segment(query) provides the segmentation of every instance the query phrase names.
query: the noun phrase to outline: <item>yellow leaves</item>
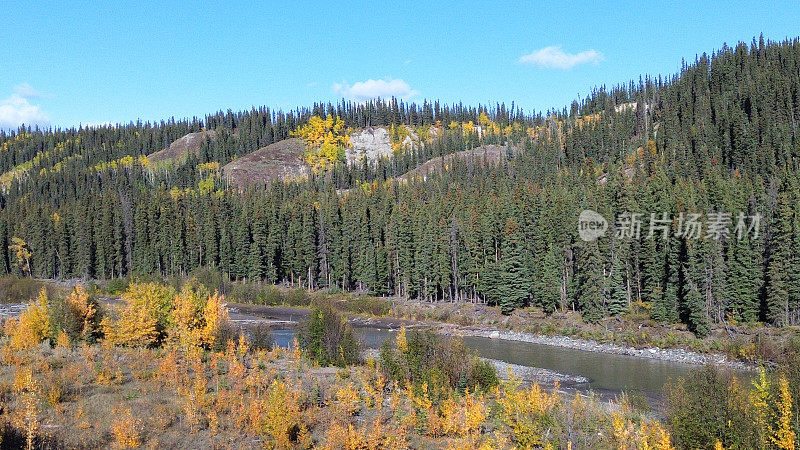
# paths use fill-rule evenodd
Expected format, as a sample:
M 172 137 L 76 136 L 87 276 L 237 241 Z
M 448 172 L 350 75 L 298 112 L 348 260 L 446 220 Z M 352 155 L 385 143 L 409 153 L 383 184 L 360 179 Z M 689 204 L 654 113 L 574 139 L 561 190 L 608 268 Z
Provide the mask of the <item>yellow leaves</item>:
M 95 327 L 97 311 L 95 305 L 90 301 L 88 293 L 83 286 L 77 285 L 66 298 L 67 305 L 76 318 L 82 321 L 80 328 L 83 340 L 86 340 L 97 331 Z
M 48 337 L 50 332 L 50 322 L 48 310 L 48 302 L 46 289 L 42 288 L 37 298 L 36 302 L 32 304 L 22 313 L 17 321 L 9 321 L 10 334 L 11 338 L 8 346 L 13 350 L 24 350 L 32 348 L 36 346 Z
M 496 388 L 498 406 L 502 407 L 499 415 L 502 422 L 508 427 L 515 442 L 522 447 L 534 447 L 547 445 L 548 440 L 545 434 L 549 415 L 551 414 L 559 401 L 558 393 L 548 394 L 543 392 L 540 386 L 534 383 L 527 390 L 520 387 L 521 381 L 512 375 L 509 381 L 504 383 L 502 389 Z
M 760 367 L 758 379 L 752 381 L 753 389 L 749 393 L 749 403 L 753 407 L 755 424 L 761 438 L 761 442 L 762 446 L 766 446 L 766 439 L 770 432 L 770 415 L 771 413 L 769 404 L 770 400 L 770 382 L 764 369 Z
M 638 426 L 631 420 L 626 417 L 629 413 L 628 407 L 624 404 L 620 410 L 612 413 L 612 426 L 613 436 L 616 448 L 623 450 L 627 449 L 650 450 L 674 450 L 669 434 L 657 421 L 648 422 L 643 420 Z
M 19 398 L 20 408 L 15 411 L 12 418 L 14 425 L 25 432 L 27 449 L 34 449 L 33 444 L 40 427 L 38 404 L 38 399 L 39 387 L 33 377 L 32 369 L 28 367 L 18 367 L 15 376 L 13 384 L 13 392 Z
M 119 160 L 119 165 L 122 167 L 126 168 L 130 168 L 132 167 L 134 162 L 134 158 L 130 155 L 126 155 Z
M 67 334 L 62 330 L 58 333 L 58 335 L 56 340 L 56 344 L 57 348 L 69 348 L 71 345 L 70 340 Z
M 357 413 L 361 408 L 360 404 L 361 400 L 358 391 L 354 388 L 352 384 L 347 384 L 346 386 L 338 390 L 336 394 L 336 399 L 338 403 L 339 407 L 346 416 L 351 416 Z
M 12 242 L 8 247 L 10 251 L 15 255 L 16 263 L 23 275 L 30 275 L 30 259 L 32 256 L 32 251 L 26 242 L 22 238 L 16 237 L 12 237 Z
M 274 380 L 267 389 L 265 395 L 256 399 L 250 404 L 248 413 L 250 425 L 254 430 L 267 439 L 267 445 L 271 448 L 290 448 L 294 443 L 298 443 L 302 446 L 309 446 L 310 438 L 307 427 L 303 421 L 299 403 L 299 393 L 295 390 L 289 388 L 285 382 Z
M 156 329 L 157 319 L 150 314 L 145 308 L 129 307 L 124 310 L 119 320 L 113 323 L 107 316 L 101 323 L 101 327 L 104 331 L 106 342 L 117 345 L 136 347 L 146 347 L 154 345 L 157 340 L 159 335 Z
M 406 336 L 406 330 L 405 326 L 402 326 L 396 338 L 396 347 L 399 352 L 404 353 L 407 351 L 408 347 Z
M 220 166 L 219 162 L 213 161 L 205 163 L 199 164 L 197 166 L 198 171 L 202 174 L 208 172 L 215 172 L 219 171 L 220 167 Z
M 204 300 L 197 291 L 186 286 L 182 289 L 180 293 L 174 297 L 173 304 L 173 326 L 171 332 L 171 336 L 172 340 L 176 341 L 180 348 L 186 349 L 201 346 L 202 342 L 201 334 L 203 325 L 202 314 L 204 307 Z
M 647 150 L 654 157 L 657 153 L 657 148 L 656 143 L 652 140 L 648 140 L 646 144 Z
M 796 434 L 793 427 L 793 423 L 792 398 L 790 388 L 785 374 L 781 374 L 778 381 L 779 398 L 776 405 L 777 409 L 776 426 L 770 437 L 771 442 L 778 448 L 784 450 L 795 450 Z
M 483 127 L 487 127 L 493 123 L 489 118 L 485 111 L 482 111 L 479 115 L 478 119 L 478 123 Z
M 120 315 L 119 319 L 115 321 L 105 318 L 101 324 L 108 342 L 115 345 L 121 345 L 137 347 L 145 347 L 155 345 L 171 321 L 172 304 L 171 299 L 175 294 L 171 288 L 153 283 L 132 283 L 122 297 L 126 304 Z
M 182 197 L 184 193 L 179 187 L 175 186 L 170 189 L 169 193 L 170 197 L 174 200 L 176 200 Z
M 134 448 L 142 445 L 141 434 L 142 422 L 132 416 L 131 408 L 114 408 L 113 413 L 114 418 L 111 425 L 111 433 L 114 438 L 113 444 L 115 448 Z
M 122 296 L 126 303 L 117 320 L 104 319 L 102 326 L 105 332 L 107 341 L 111 344 L 138 347 L 145 347 L 157 345 L 166 337 L 185 350 L 206 349 L 211 348 L 215 345 L 219 332 L 229 319 L 224 297 L 218 293 L 210 295 L 201 287 L 195 287 L 189 284 L 185 285 L 180 294 L 175 294 L 173 289 L 152 283 L 133 283 Z
M 468 121 L 470 122 L 462 123 L 462 132 L 465 134 L 471 134 L 475 132 L 475 127 L 472 121 Z
M 315 115 L 309 119 L 309 123 L 294 131 L 291 135 L 302 138 L 305 142 L 306 148 L 305 160 L 315 173 L 325 170 L 344 157 L 344 148 L 350 145 L 347 131 L 343 120 L 337 116 L 330 115 L 325 119 Z
M 467 393 L 457 399 L 451 397 L 446 399 L 441 406 L 441 430 L 445 435 L 460 436 L 477 435 L 487 417 L 487 407 L 483 395 Z
M 203 326 L 201 336 L 202 343 L 210 347 L 214 346 L 218 333 L 223 326 L 229 321 L 228 311 L 224 300 L 224 296 L 216 292 L 206 301 L 203 313 Z
M 206 195 L 214 191 L 215 187 L 215 179 L 213 175 L 209 175 L 209 176 L 205 178 L 198 181 L 198 190 L 202 195 Z

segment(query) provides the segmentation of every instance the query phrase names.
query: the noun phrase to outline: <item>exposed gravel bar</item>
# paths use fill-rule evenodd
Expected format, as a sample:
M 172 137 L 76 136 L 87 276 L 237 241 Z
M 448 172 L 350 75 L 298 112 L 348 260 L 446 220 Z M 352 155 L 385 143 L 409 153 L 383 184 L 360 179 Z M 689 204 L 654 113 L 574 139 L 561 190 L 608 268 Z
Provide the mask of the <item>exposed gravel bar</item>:
M 498 374 L 501 379 L 509 379 L 509 373 L 518 378 L 524 382 L 535 382 L 544 385 L 551 385 L 556 382 L 565 385 L 570 386 L 589 383 L 591 380 L 583 376 L 575 375 L 565 374 L 542 368 L 524 366 L 493 359 L 485 359 L 493 364 Z
M 466 335 L 496 339 L 524 342 L 561 347 L 591 352 L 616 354 L 695 365 L 705 365 L 709 364 L 728 367 L 735 370 L 748 371 L 754 370 L 754 367 L 743 362 L 728 359 L 724 354 L 702 354 L 682 349 L 640 348 L 628 347 L 607 343 L 600 343 L 595 341 L 562 336 L 549 336 L 510 331 L 488 330 L 477 330 L 461 328 L 457 328 L 454 334 Z

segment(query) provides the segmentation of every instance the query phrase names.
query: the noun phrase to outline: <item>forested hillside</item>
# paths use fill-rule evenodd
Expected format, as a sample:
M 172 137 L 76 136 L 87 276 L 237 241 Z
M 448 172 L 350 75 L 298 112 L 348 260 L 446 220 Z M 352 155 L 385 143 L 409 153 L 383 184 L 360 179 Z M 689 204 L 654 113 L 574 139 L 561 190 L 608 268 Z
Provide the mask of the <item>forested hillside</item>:
M 660 322 L 684 322 L 701 337 L 715 321 L 766 321 L 778 325 L 800 325 L 800 138 L 800 39 L 777 43 L 760 40 L 701 56 L 673 76 L 596 89 L 587 99 L 561 111 L 526 112 L 504 105 L 470 107 L 429 102 L 411 104 L 396 100 L 318 105 L 284 113 L 264 108 L 215 114 L 200 118 L 110 127 L 44 131 L 25 129 L 0 136 L 0 272 L 44 278 L 110 278 L 141 274 L 185 274 L 200 266 L 212 266 L 234 278 L 445 301 L 488 301 L 510 312 L 522 306 L 580 310 L 587 321 L 624 312 L 638 301 Z M 377 126 L 388 128 L 395 150 L 391 158 L 347 164 L 335 151 L 331 165 L 292 182 L 256 185 L 244 191 L 227 186 L 219 168 L 260 148 L 299 135 L 314 120 L 338 117 L 343 122 L 341 146 L 348 131 Z M 487 144 L 507 145 L 507 157 L 499 164 L 482 164 L 453 158 L 424 180 L 400 176 L 433 159 Z M 184 135 L 212 129 L 198 149 L 178 159 L 152 161 L 145 156 L 166 149 Z M 606 235 L 588 243 L 578 236 L 578 216 L 584 208 L 597 211 L 610 222 Z M 728 220 L 729 232 L 711 236 L 704 226 L 698 239 L 686 232 L 684 219 L 694 214 Z M 626 233 L 625 220 L 640 212 L 641 234 Z M 651 213 L 669 231 L 649 236 Z M 422 145 L 397 146 L 413 131 Z M 737 229 L 739 214 L 749 218 L 747 233 Z M 761 217 L 758 233 L 751 227 L 754 217 Z

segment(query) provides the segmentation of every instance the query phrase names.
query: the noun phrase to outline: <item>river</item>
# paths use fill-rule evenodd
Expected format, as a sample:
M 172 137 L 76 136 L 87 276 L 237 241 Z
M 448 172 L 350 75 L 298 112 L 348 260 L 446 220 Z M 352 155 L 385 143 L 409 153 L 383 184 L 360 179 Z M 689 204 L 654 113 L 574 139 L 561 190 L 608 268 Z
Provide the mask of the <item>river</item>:
M 664 386 L 669 380 L 684 376 L 697 367 L 692 365 L 646 358 L 606 353 L 599 353 L 534 343 L 466 336 L 463 341 L 480 356 L 522 366 L 542 368 L 565 374 L 582 376 L 590 379 L 589 383 L 574 386 L 581 390 L 594 390 L 600 392 L 618 392 L 639 393 L 650 397 L 660 395 Z M 372 328 L 356 328 L 356 333 L 366 348 L 379 348 L 385 339 L 394 337 L 398 331 Z M 273 330 L 273 339 L 276 344 L 283 347 L 290 346 L 295 336 L 295 330 Z

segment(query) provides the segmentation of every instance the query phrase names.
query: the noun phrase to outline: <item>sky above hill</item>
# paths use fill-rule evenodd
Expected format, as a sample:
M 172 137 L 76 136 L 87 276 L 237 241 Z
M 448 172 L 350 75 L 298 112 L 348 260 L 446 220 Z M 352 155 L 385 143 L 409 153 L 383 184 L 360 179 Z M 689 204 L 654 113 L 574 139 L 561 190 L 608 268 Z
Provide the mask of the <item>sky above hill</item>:
M 488 104 L 514 102 L 526 111 L 562 108 L 602 84 L 610 86 L 649 74 L 673 74 L 679 70 L 682 58 L 691 63 L 696 55 L 763 35 L 766 39 L 781 40 L 799 35 L 800 1 L 656 2 L 505 2 L 496 6 L 490 2 L 326 2 L 196 2 L 177 5 L 172 2 L 28 2 L 4 0 L 0 42 L 0 129 L 14 128 L 21 122 L 55 127 L 191 117 L 228 109 L 237 110 L 264 105 L 285 110 L 318 102 L 394 96 L 408 100 L 439 99 L 447 103 Z

